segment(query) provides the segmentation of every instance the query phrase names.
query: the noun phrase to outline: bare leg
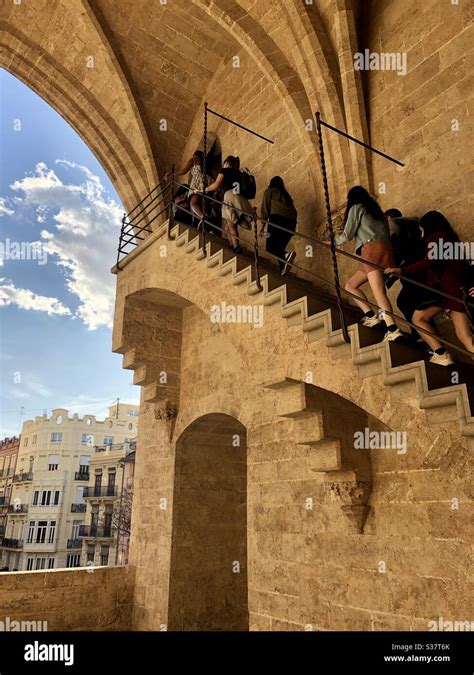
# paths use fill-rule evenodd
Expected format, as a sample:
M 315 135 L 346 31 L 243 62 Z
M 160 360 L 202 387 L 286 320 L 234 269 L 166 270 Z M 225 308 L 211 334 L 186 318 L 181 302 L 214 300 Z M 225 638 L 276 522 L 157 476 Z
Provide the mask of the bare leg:
M 418 310 L 414 312 L 412 321 L 416 326 L 433 333 L 435 330 L 432 324 L 430 323 L 434 317 L 443 310 L 439 307 L 430 307 L 423 310 Z M 420 335 L 432 350 L 441 349 L 443 346 L 439 339 L 420 331 Z
M 354 299 L 356 303 L 362 310 L 365 313 L 371 310 L 371 306 L 367 303 L 367 299 L 365 295 L 361 289 L 360 291 L 360 286 L 367 282 L 367 275 L 361 271 L 359 269 L 347 282 L 345 285 L 345 290 L 357 297 Z
M 450 311 L 450 317 L 453 322 L 457 336 L 468 352 L 474 353 L 473 338 L 468 319 L 467 314 L 455 311 Z
M 383 312 L 384 320 L 387 326 L 391 326 L 395 324 L 394 320 L 387 311 L 393 313 L 393 309 L 390 301 L 388 297 L 383 274 L 381 270 L 374 270 L 367 274 L 370 287 L 375 298 L 376 304 L 383 310 L 388 310 Z
M 195 212 L 198 217 L 202 219 L 203 218 L 202 199 L 200 195 L 196 194 L 194 194 L 191 198 L 190 203 L 192 212 L 193 211 Z

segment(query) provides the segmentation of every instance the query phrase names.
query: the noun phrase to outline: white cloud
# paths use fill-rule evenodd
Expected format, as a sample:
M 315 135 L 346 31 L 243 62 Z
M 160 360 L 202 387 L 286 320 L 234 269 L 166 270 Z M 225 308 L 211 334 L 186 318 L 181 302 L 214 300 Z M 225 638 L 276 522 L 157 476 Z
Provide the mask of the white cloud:
M 0 307 L 4 306 L 15 305 L 21 309 L 34 310 L 45 312 L 49 315 L 59 315 L 66 316 L 71 315 L 71 311 L 56 298 L 39 295 L 34 293 L 28 289 L 17 288 L 12 282 L 5 279 L 0 279 Z M 6 281 L 8 283 L 1 283 Z
M 42 163 L 37 164 L 34 175 L 16 181 L 11 185 L 12 189 L 23 193 L 22 203 L 32 206 L 38 211 L 38 220 L 44 218 L 46 213 L 54 212 L 55 227 L 53 231 L 44 229 L 41 233 L 48 254 L 57 257 L 57 264 L 66 270 L 66 286 L 80 301 L 75 314 L 92 330 L 102 325 L 111 327 L 114 302 L 114 279 L 109 270 L 114 260 L 118 235 L 118 227 L 122 214 L 121 205 L 107 197 L 99 177 L 95 175 L 86 167 L 63 160 L 57 160 L 57 165 L 77 170 L 84 174 L 85 180 L 81 185 L 64 184 L 55 172 Z
M 8 208 L 6 202 L 5 198 L 0 197 L 0 216 L 2 216 L 6 215 L 10 216 L 14 215 L 14 211 L 13 210 Z

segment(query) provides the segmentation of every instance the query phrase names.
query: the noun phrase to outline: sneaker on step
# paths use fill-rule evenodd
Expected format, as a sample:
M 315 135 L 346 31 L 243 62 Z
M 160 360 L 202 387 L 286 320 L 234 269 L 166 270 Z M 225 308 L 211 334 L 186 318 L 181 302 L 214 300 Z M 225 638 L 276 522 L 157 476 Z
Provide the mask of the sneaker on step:
M 372 317 L 363 316 L 361 320 L 360 319 L 360 324 L 367 327 L 374 327 L 380 325 L 381 323 L 377 315 L 375 315 Z
M 430 350 L 430 362 L 438 365 L 445 366 L 449 366 L 454 364 L 454 361 L 451 355 L 446 351 L 442 355 L 438 354 L 434 351 Z
M 288 274 L 291 269 L 291 265 L 294 260 L 296 256 L 296 251 L 291 251 L 293 252 L 286 253 L 284 257 L 286 261 L 284 266 L 282 272 L 281 271 L 282 276 Z
M 384 336 L 384 340 L 385 342 L 396 341 L 399 339 L 403 338 L 403 334 L 399 328 L 398 327 L 395 331 L 391 331 L 387 330 Z

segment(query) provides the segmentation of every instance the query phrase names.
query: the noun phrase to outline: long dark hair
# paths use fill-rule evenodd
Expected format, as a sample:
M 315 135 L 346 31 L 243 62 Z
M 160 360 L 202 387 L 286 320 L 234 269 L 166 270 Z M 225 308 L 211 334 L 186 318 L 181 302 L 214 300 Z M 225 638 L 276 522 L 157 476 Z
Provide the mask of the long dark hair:
M 420 218 L 420 224 L 423 229 L 425 239 L 432 235 L 432 234 L 442 232 L 450 235 L 451 238 L 455 241 L 460 241 L 459 237 L 449 222 L 443 214 L 437 211 L 429 211 Z
M 369 193 L 366 189 L 360 186 L 354 186 L 349 191 L 347 197 L 347 204 L 344 219 L 344 225 L 346 224 L 350 209 L 355 205 L 361 204 L 374 219 L 385 222 L 386 218 L 381 208 L 377 202 Z
M 195 157 L 196 158 L 198 159 L 198 165 L 202 167 L 203 167 L 204 161 L 204 152 L 200 150 L 198 150 L 194 152 L 193 157 L 193 161 Z
M 289 205 L 293 206 L 294 204 L 292 197 L 286 189 L 284 183 L 283 179 L 279 176 L 274 176 L 269 183 L 269 188 L 274 188 L 279 190 L 284 199 Z

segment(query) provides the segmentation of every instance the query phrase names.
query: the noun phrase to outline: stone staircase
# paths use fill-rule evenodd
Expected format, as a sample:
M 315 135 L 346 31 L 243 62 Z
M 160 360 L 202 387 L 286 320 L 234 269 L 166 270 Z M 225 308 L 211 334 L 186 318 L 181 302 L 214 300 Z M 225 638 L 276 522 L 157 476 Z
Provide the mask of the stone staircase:
M 360 315 L 354 307 L 347 305 L 347 316 L 354 319 L 354 323 L 349 325 L 350 345 L 344 341 L 340 324 L 339 314 L 334 297 L 320 290 L 308 282 L 292 274 L 282 277 L 272 265 L 262 260 L 260 264 L 260 279 L 263 290 L 258 289 L 252 258 L 248 253 L 236 256 L 220 238 L 207 234 L 206 255 L 202 251 L 197 231 L 191 226 L 176 224 L 172 230 L 175 245 L 216 271 L 219 276 L 230 276 L 233 284 L 242 286 L 249 295 L 262 293 L 264 306 L 280 304 L 283 317 L 292 325 L 301 325 L 310 342 L 324 339 L 334 356 L 351 354 L 353 364 L 357 367 L 360 378 L 380 374 L 386 386 L 395 386 L 415 382 L 420 408 L 425 410 L 450 409 L 444 413 L 454 415 L 458 419 L 461 435 L 474 438 L 474 420 L 471 411 L 474 407 L 474 366 L 461 360 L 451 367 L 442 367 L 430 363 L 427 354 L 422 348 L 410 343 L 384 343 L 382 328 L 369 329 L 357 323 Z M 166 226 L 162 227 L 162 234 L 166 233 Z

